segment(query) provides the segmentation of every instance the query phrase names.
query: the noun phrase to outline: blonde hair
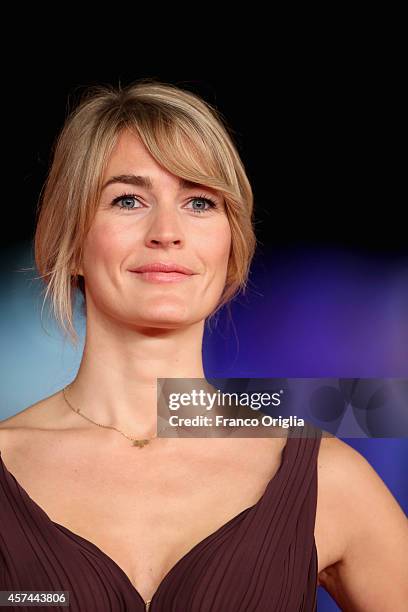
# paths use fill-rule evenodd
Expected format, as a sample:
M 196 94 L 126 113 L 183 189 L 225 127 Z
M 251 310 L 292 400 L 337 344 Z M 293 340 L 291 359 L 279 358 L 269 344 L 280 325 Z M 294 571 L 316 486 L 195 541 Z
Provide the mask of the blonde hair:
M 231 230 L 231 248 L 225 287 L 211 317 L 240 291 L 245 292 L 251 263 L 257 245 L 253 225 L 253 193 L 243 165 L 226 122 L 218 110 L 195 94 L 171 84 L 148 78 L 139 80 L 127 86 L 97 85 L 88 88 L 76 107 L 68 116 L 52 150 L 52 161 L 38 201 L 34 249 L 35 263 L 46 288 L 44 302 L 50 296 L 53 313 L 62 330 L 67 333 L 75 346 L 78 338 L 73 322 L 74 301 L 78 291 L 83 295 L 86 314 L 85 278 L 75 275 L 81 264 L 82 247 L 100 199 L 104 171 L 120 133 L 126 129 L 136 132 L 151 155 L 163 167 L 178 177 L 215 189 L 224 197 L 225 207 Z

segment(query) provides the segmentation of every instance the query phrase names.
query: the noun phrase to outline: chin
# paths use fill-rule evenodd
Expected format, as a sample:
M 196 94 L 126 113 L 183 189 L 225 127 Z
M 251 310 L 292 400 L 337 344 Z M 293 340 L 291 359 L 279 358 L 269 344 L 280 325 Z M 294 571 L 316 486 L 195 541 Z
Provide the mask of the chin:
M 145 311 L 143 314 L 143 318 L 141 318 L 138 324 L 144 327 L 148 327 L 167 328 L 176 327 L 180 325 L 192 324 L 194 322 L 191 317 L 190 313 L 181 311 L 172 311 L 164 312 L 157 313 L 153 313 L 149 317 Z

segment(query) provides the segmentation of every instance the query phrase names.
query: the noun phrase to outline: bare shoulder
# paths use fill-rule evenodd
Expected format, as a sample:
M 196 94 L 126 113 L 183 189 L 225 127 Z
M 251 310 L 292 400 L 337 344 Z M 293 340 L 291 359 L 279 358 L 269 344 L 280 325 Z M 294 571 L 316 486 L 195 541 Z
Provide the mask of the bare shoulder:
M 336 437 L 322 437 L 318 458 L 319 479 L 325 489 L 329 489 L 331 495 L 335 495 L 337 503 L 343 501 L 348 507 L 352 496 L 353 504 L 364 500 L 366 504 L 371 495 L 393 501 L 396 507 L 400 508 L 387 487 L 370 463 L 364 456 L 348 444 Z
M 341 543 L 342 553 L 345 553 L 348 544 L 353 532 L 362 528 L 361 522 L 366 520 L 375 507 L 390 513 L 396 518 L 397 523 L 405 518 L 405 514 L 392 494 L 370 463 L 364 456 L 348 444 L 336 437 L 322 437 L 318 458 L 319 494 L 330 517 L 344 536 Z
M 315 532 L 319 563 L 319 585 L 323 582 L 324 570 L 342 559 L 347 545 L 347 504 L 350 486 L 350 475 L 354 473 L 354 464 L 366 460 L 350 446 L 341 440 L 325 432 L 321 439 L 317 460 L 318 480 L 316 518 Z
M 364 467 L 372 469 L 365 457 L 351 446 L 335 436 L 322 437 L 318 457 L 319 477 L 327 480 L 327 485 L 334 478 L 338 484 L 338 478 L 341 478 L 343 482 L 349 482 L 354 473 L 354 468 L 362 469 Z
M 326 588 L 341 607 L 346 610 L 362 609 L 373 610 L 403 610 L 402 603 L 407 598 L 408 568 L 404 559 L 408 558 L 408 528 L 405 513 L 386 485 L 366 458 L 348 444 L 335 437 L 322 437 L 318 460 L 319 490 L 322 520 L 327 534 L 333 534 L 335 554 L 330 563 L 319 575 L 319 584 Z M 394 587 L 391 595 L 384 585 L 384 576 L 393 575 Z
M 62 412 L 61 403 L 58 398 L 59 392 L 40 400 L 30 405 L 14 415 L 0 421 L 0 450 L 12 444 L 17 440 L 24 442 L 24 436 L 28 435 L 35 430 L 49 430 L 53 428 L 59 416 Z

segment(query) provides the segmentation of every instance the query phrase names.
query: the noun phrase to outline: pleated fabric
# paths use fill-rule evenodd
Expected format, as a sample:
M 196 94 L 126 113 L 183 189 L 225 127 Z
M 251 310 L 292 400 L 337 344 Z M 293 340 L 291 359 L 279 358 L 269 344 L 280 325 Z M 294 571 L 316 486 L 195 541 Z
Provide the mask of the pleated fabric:
M 70 607 L 55 606 L 51 607 L 39 606 L 34 609 L 82 612 L 315 612 L 317 597 L 317 553 L 314 535 L 317 495 L 317 459 L 322 431 L 307 423 L 304 428 L 291 427 L 282 453 L 281 465 L 266 487 L 257 503 L 245 509 L 196 545 L 176 563 L 164 578 L 149 603 L 145 602 L 124 571 L 106 554 L 91 542 L 50 519 L 43 509 L 31 498 L 5 466 L 0 453 L 0 590 L 69 591 Z M 15 607 L 10 608 L 31 611 L 33 607 Z

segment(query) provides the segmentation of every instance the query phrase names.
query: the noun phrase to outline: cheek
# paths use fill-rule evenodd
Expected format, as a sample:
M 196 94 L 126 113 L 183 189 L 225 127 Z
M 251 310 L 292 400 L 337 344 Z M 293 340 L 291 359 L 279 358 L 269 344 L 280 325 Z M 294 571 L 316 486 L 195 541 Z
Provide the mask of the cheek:
M 113 263 L 121 260 L 122 256 L 126 251 L 126 241 L 122 232 L 118 230 L 115 231 L 115 227 L 110 224 L 100 222 L 94 225 L 89 232 L 85 241 L 84 258 L 85 263 L 95 264 L 95 262 L 107 262 Z
M 201 239 L 201 252 L 206 261 L 213 266 L 225 271 L 228 265 L 229 256 L 231 245 L 231 230 L 228 222 L 208 233 L 205 237 Z

